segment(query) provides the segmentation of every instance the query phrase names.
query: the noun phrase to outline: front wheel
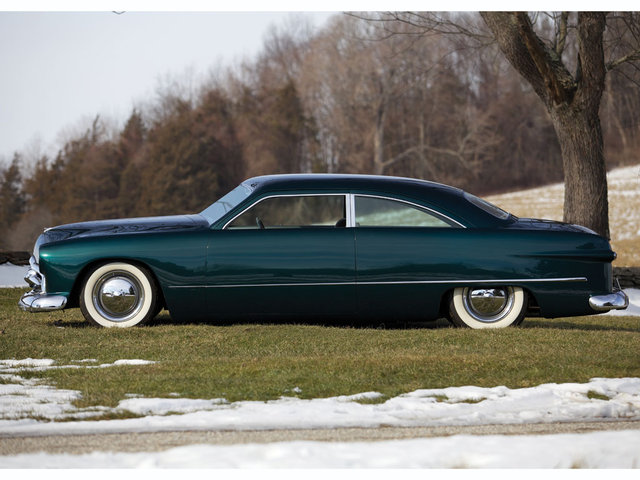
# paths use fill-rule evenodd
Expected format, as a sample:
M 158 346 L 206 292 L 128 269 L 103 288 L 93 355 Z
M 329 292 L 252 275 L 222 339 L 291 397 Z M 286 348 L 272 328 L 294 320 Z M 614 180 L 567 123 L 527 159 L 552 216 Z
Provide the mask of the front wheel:
M 141 325 L 150 320 L 157 314 L 158 303 L 158 291 L 152 276 L 146 269 L 131 264 L 120 262 L 115 262 L 102 265 L 94 269 L 86 278 L 80 296 L 80 308 L 85 318 L 90 322 L 96 325 L 106 327 L 129 327 L 137 325 Z
M 468 287 L 456 288 L 451 297 L 449 306 L 450 320 L 455 326 L 478 329 L 487 328 L 500 328 L 519 325 L 523 321 L 526 310 L 527 300 L 526 292 L 521 287 L 499 286 L 497 287 Z

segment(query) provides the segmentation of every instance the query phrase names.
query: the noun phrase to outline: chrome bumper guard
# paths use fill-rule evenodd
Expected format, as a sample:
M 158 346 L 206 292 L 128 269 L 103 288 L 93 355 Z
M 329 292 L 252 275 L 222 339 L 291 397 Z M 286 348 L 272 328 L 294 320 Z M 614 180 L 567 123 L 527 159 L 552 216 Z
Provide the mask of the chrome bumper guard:
M 612 310 L 622 310 L 627 308 L 629 304 L 629 297 L 621 290 L 617 290 L 612 293 L 604 295 L 593 296 L 589 298 L 589 304 L 591 308 L 599 312 L 606 312 Z
M 37 312 L 44 312 L 64 309 L 66 305 L 67 301 L 66 297 L 58 295 L 51 295 L 33 290 L 22 296 L 19 302 L 19 306 L 22 310 L 34 313 Z
M 50 295 L 43 291 L 44 279 L 39 270 L 38 264 L 33 255 L 30 260 L 30 269 L 24 278 L 27 283 L 33 290 L 23 295 L 19 302 L 19 306 L 22 310 L 34 313 L 51 311 L 63 309 L 67 303 L 67 298 L 60 295 Z

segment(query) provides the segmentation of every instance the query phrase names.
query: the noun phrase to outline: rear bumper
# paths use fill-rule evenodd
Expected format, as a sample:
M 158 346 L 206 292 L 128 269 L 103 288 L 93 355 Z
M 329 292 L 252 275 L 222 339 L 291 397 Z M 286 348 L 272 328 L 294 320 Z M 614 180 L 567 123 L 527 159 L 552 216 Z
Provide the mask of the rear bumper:
M 617 290 L 612 293 L 604 295 L 593 296 L 589 298 L 589 304 L 593 310 L 600 312 L 604 312 L 612 310 L 622 310 L 627 308 L 629 304 L 629 297 L 621 290 Z

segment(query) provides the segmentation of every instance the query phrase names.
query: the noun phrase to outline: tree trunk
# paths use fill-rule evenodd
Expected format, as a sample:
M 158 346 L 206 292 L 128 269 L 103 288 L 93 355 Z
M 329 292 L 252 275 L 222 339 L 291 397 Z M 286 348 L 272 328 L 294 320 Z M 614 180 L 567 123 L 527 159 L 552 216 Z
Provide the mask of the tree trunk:
M 563 221 L 586 226 L 603 236 L 609 237 L 608 212 L 608 198 L 602 134 L 598 112 L 589 112 L 564 105 L 552 110 L 550 114 L 561 147 L 565 188 Z
M 384 152 L 384 128 L 386 113 L 384 101 L 380 101 L 376 114 L 376 122 L 374 134 L 374 144 L 373 169 L 373 174 L 378 175 L 383 175 L 385 167 Z
M 609 238 L 607 186 L 602 134 L 599 116 L 599 107 L 604 88 L 606 72 L 603 47 L 603 35 L 607 18 L 602 12 L 579 12 L 577 26 L 578 51 L 577 70 L 574 77 L 566 68 L 559 53 L 545 44 L 535 33 L 528 15 L 523 12 L 484 12 L 480 14 L 492 32 L 501 50 L 512 65 L 532 87 L 543 102 L 549 113 L 561 147 L 565 184 L 564 221 L 583 225 Z

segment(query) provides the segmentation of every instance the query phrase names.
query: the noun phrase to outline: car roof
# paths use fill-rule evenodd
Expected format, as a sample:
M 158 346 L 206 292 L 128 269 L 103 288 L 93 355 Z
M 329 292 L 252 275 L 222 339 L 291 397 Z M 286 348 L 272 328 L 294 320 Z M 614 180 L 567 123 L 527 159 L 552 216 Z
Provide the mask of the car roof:
M 357 193 L 380 194 L 387 194 L 415 201 L 426 206 L 434 208 L 466 225 L 485 226 L 490 226 L 502 223 L 465 199 L 463 190 L 458 188 L 434 182 L 412 178 L 376 175 L 346 174 L 283 174 L 258 176 L 245 180 L 244 184 L 250 186 L 253 191 L 252 196 L 268 193 L 283 192 L 300 193 L 312 191 L 334 192 L 339 191 Z
M 368 190 L 369 189 L 379 189 L 401 193 L 402 191 L 418 189 L 422 190 L 431 189 L 456 195 L 462 195 L 463 191 L 457 188 L 442 184 L 425 180 L 411 178 L 379 175 L 349 174 L 337 174 L 320 173 L 316 174 L 283 174 L 259 176 L 248 179 L 244 183 L 251 185 L 256 191 L 267 187 L 269 190 L 294 189 L 338 189 L 351 188 Z

